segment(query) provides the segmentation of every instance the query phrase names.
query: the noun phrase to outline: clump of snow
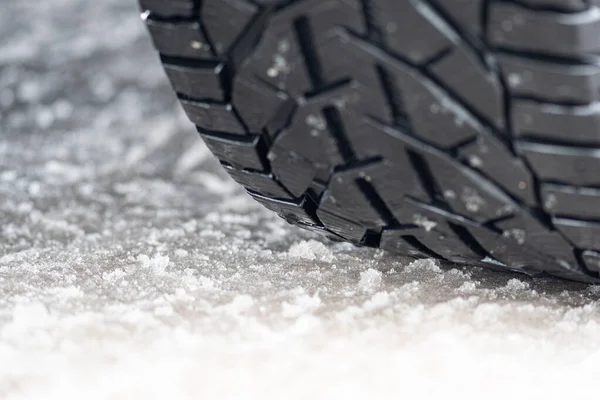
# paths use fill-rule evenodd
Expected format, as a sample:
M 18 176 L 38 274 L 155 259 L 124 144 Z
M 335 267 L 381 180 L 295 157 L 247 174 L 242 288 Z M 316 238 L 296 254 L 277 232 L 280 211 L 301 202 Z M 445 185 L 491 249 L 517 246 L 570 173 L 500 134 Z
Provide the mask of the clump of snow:
M 464 187 L 462 191 L 461 198 L 465 206 L 468 211 L 474 213 L 478 213 L 483 206 L 485 206 L 486 202 L 485 200 L 476 189 L 469 187 Z
M 296 318 L 302 315 L 316 311 L 320 307 L 322 303 L 320 298 L 318 292 L 311 296 L 303 292 L 298 295 L 290 302 L 286 301 L 282 302 L 282 316 L 286 318 Z
M 521 229 L 509 229 L 511 230 L 504 231 L 503 234 L 504 237 L 508 237 L 513 239 L 520 245 L 524 244 L 526 240 L 526 234 L 525 230 Z
M 43 326 L 48 323 L 50 316 L 47 307 L 42 303 L 38 301 L 33 301 L 35 302 L 18 304 L 13 308 L 11 327 L 12 329 L 21 328 L 29 328 L 39 326 Z
M 423 228 L 428 232 L 432 230 L 437 226 L 437 222 L 431 220 L 424 216 L 419 214 L 415 214 L 413 217 L 413 222 L 414 224 Z
M 508 281 L 505 287 L 506 290 L 512 292 L 516 292 L 526 290 L 530 288 L 530 284 L 521 280 L 514 278 Z
M 432 259 L 420 259 L 412 262 L 405 267 L 405 271 L 409 272 L 416 271 L 423 271 L 432 272 L 437 274 L 442 272 L 440 268 L 439 264 L 436 260 Z
M 495 265 L 504 266 L 506 265 L 504 264 L 499 261 L 492 258 L 488 256 L 487 256 L 481 260 L 482 262 L 491 264 Z
M 205 289 L 211 289 L 215 287 L 215 283 L 214 280 L 209 277 L 201 276 L 199 279 L 200 286 Z
M 152 269 L 156 273 L 164 273 L 166 269 L 170 262 L 169 256 L 164 256 L 159 254 L 155 254 L 152 258 L 145 254 L 139 254 L 136 261 L 140 262 L 142 268 L 148 268 Z
M 183 249 L 176 249 L 174 255 L 175 253 L 175 257 L 180 258 L 188 257 L 189 253 L 187 250 Z
M 374 291 L 378 289 L 382 282 L 382 272 L 374 269 L 370 268 L 360 273 L 360 279 L 358 283 L 358 288 L 363 291 L 368 292 Z
M 315 260 L 330 263 L 334 260 L 334 256 L 331 250 L 322 243 L 312 239 L 305 241 L 301 241 L 292 245 L 288 252 L 288 257 L 313 261 Z
M 374 294 L 371 298 L 364 303 L 364 309 L 368 311 L 372 311 L 384 309 L 388 307 L 392 303 L 392 299 L 388 292 L 382 291 L 384 292 L 378 292 Z
M 231 302 L 222 307 L 224 311 L 230 314 L 235 315 L 247 312 L 251 308 L 255 305 L 255 300 L 250 295 L 244 294 L 240 294 L 235 296 Z
M 102 273 L 102 279 L 109 281 L 114 281 L 122 278 L 126 276 L 126 272 L 122 269 L 121 268 L 117 268 L 111 271 L 107 271 Z
M 476 290 L 477 286 L 475 282 L 471 281 L 467 281 L 462 284 L 457 290 L 458 293 L 465 294 L 473 294 Z

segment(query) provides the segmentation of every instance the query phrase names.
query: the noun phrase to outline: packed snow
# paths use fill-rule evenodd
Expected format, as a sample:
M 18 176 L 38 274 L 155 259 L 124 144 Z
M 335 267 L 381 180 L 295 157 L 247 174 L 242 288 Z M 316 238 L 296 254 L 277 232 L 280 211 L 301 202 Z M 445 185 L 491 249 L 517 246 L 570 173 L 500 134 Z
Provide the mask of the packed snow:
M 449 397 L 496 399 L 520 397 L 570 398 L 594 394 L 600 361 L 600 288 L 469 268 L 460 269 L 430 260 L 410 261 L 378 251 L 328 241 L 290 226 L 251 200 L 222 170 L 199 140 L 176 103 L 147 38 L 133 0 L 56 0 L 43 2 L 4 0 L 0 19 L 0 399 L 260 399 Z

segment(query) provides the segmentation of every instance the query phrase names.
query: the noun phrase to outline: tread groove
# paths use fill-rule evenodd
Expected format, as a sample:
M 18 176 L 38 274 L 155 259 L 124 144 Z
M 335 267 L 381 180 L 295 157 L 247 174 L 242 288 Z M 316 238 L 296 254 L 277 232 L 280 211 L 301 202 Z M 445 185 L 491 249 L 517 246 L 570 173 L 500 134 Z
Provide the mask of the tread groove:
M 361 0 L 361 4 L 365 22 L 367 29 L 367 38 L 373 42 L 383 44 L 384 42 L 384 36 L 382 30 L 378 25 L 375 19 L 374 4 L 373 6 L 372 0 Z
M 444 199 L 443 193 L 432 172 L 423 156 L 412 150 L 406 150 L 409 160 L 414 170 L 418 176 L 422 186 L 430 198 L 433 204 L 441 208 L 448 209 L 446 202 L 442 199 Z
M 347 138 L 347 136 L 344 131 L 344 125 L 338 109 L 332 106 L 324 108 L 322 111 L 326 124 L 335 140 L 340 154 L 346 163 L 356 160 L 356 154 Z
M 399 223 L 387 206 L 385 202 L 378 193 L 372 185 L 372 184 L 368 182 L 366 178 L 358 178 L 355 182 L 359 189 L 365 197 L 369 202 L 373 208 L 379 215 L 384 222 L 389 226 L 398 226 Z
M 426 246 L 421 242 L 414 236 L 410 235 L 406 235 L 401 238 L 408 244 L 425 255 L 429 257 L 441 260 L 446 260 L 445 258 L 432 250 Z
M 325 85 L 325 81 L 323 75 L 321 63 L 317 53 L 314 35 L 313 34 L 309 19 L 304 16 L 295 20 L 293 24 L 297 40 L 304 58 L 305 66 L 314 90 L 321 88 Z
M 474 236 L 464 227 L 454 223 L 450 221 L 448 224 L 450 228 L 457 237 L 470 249 L 479 256 L 482 260 L 487 258 L 494 259 L 494 258 L 488 251 L 484 249 Z
M 384 96 L 387 102 L 392 118 L 393 124 L 405 127 L 409 127 L 408 118 L 402 96 L 389 73 L 386 71 L 384 67 L 379 64 L 375 66 L 377 73 Z

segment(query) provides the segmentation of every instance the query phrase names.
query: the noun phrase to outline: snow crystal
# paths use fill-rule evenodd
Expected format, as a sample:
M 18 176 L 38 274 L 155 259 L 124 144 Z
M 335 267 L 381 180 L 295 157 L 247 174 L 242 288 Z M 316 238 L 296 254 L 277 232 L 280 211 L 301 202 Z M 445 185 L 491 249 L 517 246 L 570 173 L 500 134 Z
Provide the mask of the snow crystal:
M 230 303 L 226 304 L 223 308 L 226 312 L 231 314 L 236 315 L 246 312 L 255 305 L 255 300 L 249 295 L 244 294 L 240 294 L 235 297 Z
M 379 288 L 382 282 L 382 272 L 371 268 L 365 271 L 360 273 L 360 279 L 358 283 L 359 289 L 366 292 L 373 291 Z
M 49 314 L 47 307 L 43 303 L 36 301 L 37 302 L 17 304 L 12 311 L 11 329 L 25 328 L 29 328 L 37 326 L 42 326 L 48 322 Z
M 502 266 L 506 266 L 506 265 L 488 256 L 487 256 L 481 260 L 483 262 L 496 265 Z
M 521 291 L 524 290 L 529 289 L 530 285 L 527 283 L 515 278 L 513 278 L 508 281 L 505 287 L 506 290 L 513 292 Z
M 308 313 L 312 313 L 320 307 L 322 303 L 318 293 L 315 293 L 312 297 L 305 293 L 302 293 L 294 298 L 292 302 L 283 301 L 282 306 L 282 316 L 286 318 L 296 318 L 304 314 Z
M 154 255 L 151 259 L 147 254 L 141 254 L 136 258 L 141 264 L 142 268 L 149 268 L 153 269 L 157 273 L 163 273 L 169 264 L 170 261 L 168 256 L 164 256 L 159 254 Z
M 111 271 L 107 271 L 102 273 L 102 279 L 106 280 L 107 281 L 113 282 L 126 276 L 126 273 L 121 268 L 117 268 Z
M 329 249 L 322 243 L 315 240 L 309 240 L 296 243 L 291 246 L 288 252 L 288 256 L 292 258 L 310 260 L 316 260 L 329 263 L 333 261 L 334 257 L 332 251 Z
M 468 187 L 464 187 L 462 192 L 461 199 L 464 203 L 466 208 L 469 212 L 476 213 L 480 211 L 480 210 L 486 203 L 483 197 L 479 193 L 476 189 Z
M 520 75 L 515 73 L 512 73 L 508 75 L 508 82 L 511 87 L 517 87 L 521 85 L 523 80 L 521 76 Z
M 476 283 L 471 281 L 467 281 L 462 284 L 457 290 L 458 293 L 465 294 L 470 294 L 474 293 L 477 287 Z
M 430 259 L 424 259 L 418 260 L 412 262 L 404 268 L 407 271 L 416 271 L 414 270 L 428 271 L 436 273 L 440 273 L 442 272 L 440 268 L 439 264 L 436 260 Z
M 377 292 L 368 300 L 364 304 L 364 308 L 368 311 L 372 311 L 376 310 L 383 309 L 389 306 L 392 300 L 388 292 Z
M 428 232 L 432 230 L 437 226 L 437 222 L 430 220 L 426 217 L 422 215 L 416 213 L 413 217 L 413 222 L 414 224 L 423 228 Z
M 506 237 L 514 239 L 517 243 L 521 245 L 525 243 L 526 239 L 526 234 L 525 230 L 519 229 L 511 229 L 503 232 L 503 236 Z
M 189 255 L 189 253 L 187 250 L 183 249 L 176 249 L 174 253 L 176 258 L 183 258 Z

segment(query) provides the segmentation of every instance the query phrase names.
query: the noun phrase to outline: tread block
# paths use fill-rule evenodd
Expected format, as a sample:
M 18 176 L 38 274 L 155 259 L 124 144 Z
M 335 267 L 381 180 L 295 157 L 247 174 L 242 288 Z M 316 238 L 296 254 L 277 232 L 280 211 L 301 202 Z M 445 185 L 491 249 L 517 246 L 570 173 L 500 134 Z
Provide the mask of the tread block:
M 200 128 L 211 131 L 216 131 L 234 134 L 242 135 L 246 134 L 246 130 L 233 111 L 233 107 L 229 104 L 203 102 L 191 100 L 181 100 L 181 103 L 189 119 Z
M 195 9 L 195 4 L 193 0 L 172 0 L 168 1 L 160 0 L 139 0 L 140 8 L 144 11 L 148 10 L 153 14 L 159 15 L 161 17 L 189 17 L 193 16 Z
M 454 48 L 454 49 L 428 68 L 436 77 L 455 93 L 459 93 L 462 99 L 494 126 L 501 129 L 505 127 L 503 90 L 497 75 L 489 71 L 478 57 L 463 46 Z
M 563 218 L 556 218 L 552 220 L 554 224 L 577 248 L 585 250 L 600 250 L 600 223 Z
M 285 149 L 276 144 L 272 146 L 268 155 L 273 173 L 282 184 L 293 194 L 298 197 L 305 193 L 313 181 L 317 173 L 317 169 L 313 162 L 297 154 L 296 152 Z
M 301 50 L 296 40 L 290 32 L 286 30 L 277 35 L 271 33 L 271 30 L 267 30 L 259 43 L 252 53 L 246 60 L 239 79 L 244 79 L 249 80 L 256 77 L 293 96 L 299 96 L 310 89 L 311 85 L 310 78 L 304 67 L 304 62 Z
M 513 212 L 515 206 L 512 200 L 498 187 L 472 170 L 462 165 L 440 150 L 436 149 L 397 129 L 389 127 L 383 127 L 385 132 L 403 142 L 407 148 L 421 155 L 427 165 L 419 165 L 414 168 L 420 170 L 430 169 L 433 177 L 435 177 L 436 182 L 429 181 L 423 182 L 423 186 L 429 186 L 436 194 L 437 200 L 446 202 L 452 210 L 459 214 L 464 215 L 482 222 L 508 215 Z M 460 193 L 455 189 L 460 187 Z
M 251 132 L 259 132 L 264 128 L 283 111 L 285 121 L 289 112 L 289 102 L 295 104 L 294 100 L 282 92 L 277 92 L 263 84 L 254 77 L 246 78 L 242 76 L 238 76 L 235 80 L 232 95 L 232 101 L 246 125 Z
M 297 201 L 291 200 L 287 201 L 287 200 L 274 199 L 255 193 L 249 193 L 253 198 L 267 208 L 273 211 L 290 223 L 300 224 L 306 226 L 312 226 L 316 227 L 320 225 L 318 221 L 313 218 L 306 210 L 307 200 L 304 198 Z
M 473 169 L 481 171 L 485 176 L 491 179 L 513 196 L 528 204 L 532 205 L 537 204 L 535 192 L 535 183 L 531 173 L 520 158 L 516 157 L 502 144 L 493 136 L 489 134 L 482 134 L 477 137 L 476 140 L 458 149 L 459 156 L 465 160 Z
M 247 136 L 233 139 L 229 137 L 223 137 L 201 133 L 201 136 L 210 150 L 221 160 L 239 169 L 245 168 L 260 171 L 264 169 L 265 165 L 262 156 L 264 153 L 264 144 L 259 136 Z
M 540 191 L 544 208 L 549 214 L 564 217 L 569 217 L 581 219 L 589 219 L 600 220 L 600 189 L 549 184 L 543 184 Z
M 430 154 L 424 157 L 427 162 L 441 189 L 445 200 L 452 210 L 459 214 L 467 216 L 479 222 L 483 222 L 510 215 L 516 207 L 512 200 L 501 191 L 470 170 L 441 157 Z
M 311 74 L 319 71 L 308 71 L 305 67 L 308 59 L 314 60 L 319 58 L 321 51 L 317 45 L 309 43 L 317 38 L 327 37 L 326 32 L 343 26 L 358 32 L 364 32 L 364 25 L 358 1 L 354 0 L 307 0 L 307 1 L 291 3 L 271 18 L 258 45 L 246 61 L 245 68 L 246 73 L 254 75 L 293 96 L 300 96 L 313 89 L 313 78 Z
M 505 81 L 512 96 L 542 99 L 547 102 L 584 104 L 600 100 L 600 67 L 594 65 L 578 64 L 557 64 L 536 59 L 499 54 L 498 61 Z
M 318 168 L 330 169 L 331 166 L 344 163 L 343 157 L 332 133 L 331 132 L 332 128 L 328 123 L 320 107 L 303 107 L 298 109 L 293 118 L 291 125 L 280 133 L 275 140 L 274 145 L 278 148 L 282 148 L 289 152 L 294 152 L 301 158 L 307 159 Z M 274 151 L 274 155 L 278 154 Z
M 220 55 L 225 54 L 231 47 L 238 37 L 242 34 L 245 27 L 250 21 L 257 11 L 257 7 L 246 1 L 240 0 L 202 0 L 201 16 L 202 20 L 214 47 L 214 51 Z
M 511 237 L 502 235 L 500 232 L 491 230 L 475 222 L 458 215 L 450 213 L 437 207 L 418 203 L 410 201 L 410 203 L 413 208 L 413 212 L 417 217 L 414 221 L 426 229 L 435 230 L 439 226 L 444 227 L 445 222 L 449 221 L 466 229 L 489 255 L 500 262 L 515 269 L 530 265 L 534 265 L 539 269 L 550 264 L 552 260 L 549 256 L 545 256 L 534 249 L 521 245 Z
M 363 121 L 355 119 L 356 109 L 362 104 L 361 85 L 353 83 L 336 90 L 331 90 L 309 99 L 300 104 L 293 116 L 288 127 L 283 130 L 274 140 L 269 156 L 273 166 L 274 173 L 292 193 L 299 194 L 306 190 L 315 176 L 324 175 L 327 179 L 335 165 L 343 164 L 347 159 L 355 156 L 357 151 L 362 151 L 362 147 L 353 145 L 353 136 L 367 133 Z
M 528 142 L 519 142 L 518 147 L 523 153 L 536 174 L 543 181 L 570 185 L 585 186 L 600 186 L 600 149 L 596 148 L 572 147 L 554 145 L 550 145 Z
M 448 37 L 448 33 L 452 31 L 447 28 L 445 22 L 432 12 L 431 8 L 424 2 L 408 2 L 401 7 L 397 7 L 397 0 L 371 0 L 373 17 L 377 24 L 383 27 L 382 33 L 387 46 L 394 52 L 416 64 L 422 64 L 447 48 L 452 47 L 454 37 Z M 413 40 L 416 36 L 420 40 Z
M 520 245 L 512 235 L 508 236 L 502 235 L 498 236 L 480 228 L 469 228 L 469 230 L 478 240 L 481 245 L 495 258 L 503 264 L 512 269 L 518 271 L 520 270 L 526 273 L 531 273 L 529 271 L 542 272 L 561 278 L 583 282 L 593 282 L 594 280 L 579 266 L 560 261 L 528 245 Z
M 226 170 L 234 180 L 249 190 L 257 193 L 261 193 L 269 197 L 280 199 L 291 199 L 289 193 L 278 184 L 273 176 L 269 174 L 260 173 L 252 171 L 241 170 L 226 165 Z
M 559 261 L 563 265 L 570 265 L 569 269 L 579 270 L 572 247 L 557 231 L 552 231 L 548 229 L 537 220 L 528 214 L 522 212 L 513 218 L 498 222 L 494 225 L 502 231 L 502 235 L 517 242 L 521 246 L 526 245 L 552 257 Z
M 502 236 L 470 220 L 437 207 L 409 200 L 404 209 L 405 216 L 401 220 L 410 221 L 420 228 L 411 235 L 437 255 L 454 262 L 480 265 L 496 259 L 494 253 L 499 253 L 507 258 L 506 251 L 510 246 L 517 248 L 517 245 L 506 241 Z M 478 241 L 482 238 L 487 239 L 488 248 L 484 249 Z M 512 249 L 516 254 L 523 254 L 522 250 Z M 508 264 L 517 269 L 520 264 Z
M 363 176 L 375 190 L 378 195 L 382 200 L 387 210 L 389 210 L 394 217 L 401 222 L 404 215 L 405 201 L 405 196 L 424 201 L 428 201 L 428 195 L 422 186 L 418 176 L 410 162 L 408 155 L 406 151 L 401 151 L 394 158 L 393 162 L 386 159 L 362 171 Z M 398 195 L 399 190 L 404 196 Z
M 545 104 L 523 100 L 513 102 L 512 112 L 513 116 L 513 131 L 516 136 L 530 136 L 551 141 L 560 141 L 565 143 L 582 144 L 600 144 L 600 103 L 594 103 L 584 106 L 564 106 L 553 104 Z
M 459 27 L 463 27 L 467 32 L 476 37 L 480 35 L 482 30 L 481 21 L 481 15 L 483 14 L 484 0 L 437 0 L 437 2 Z
M 575 14 L 548 12 L 542 12 L 526 8 L 513 3 L 503 2 L 491 2 L 489 13 L 490 17 L 488 33 L 488 41 L 496 46 L 525 51 L 532 51 L 564 56 L 580 56 L 584 54 L 597 54 L 600 50 L 600 43 L 597 38 L 600 33 L 600 16 L 594 7 Z
M 272 18 L 271 31 L 276 34 L 289 30 L 289 25 L 299 18 L 304 17 L 310 20 L 310 24 L 312 33 L 315 37 L 319 37 L 338 27 L 344 27 L 352 30 L 360 34 L 366 33 L 366 29 L 362 12 L 362 7 L 359 0 L 307 0 L 299 2 L 293 2 Z
M 225 101 L 225 94 L 221 84 L 221 80 L 223 71 L 223 64 L 215 64 L 205 67 L 164 63 L 163 66 L 174 90 L 178 93 L 191 97 L 197 97 L 203 99 L 209 99 L 213 101 Z
M 405 229 L 384 229 L 381 236 L 380 247 L 385 250 L 394 253 L 402 255 L 409 255 L 418 258 L 428 258 L 430 255 L 423 252 L 408 243 L 404 238 L 412 236 L 414 229 Z
M 385 68 L 395 86 L 400 89 L 400 95 L 403 108 L 407 115 L 414 133 L 429 142 L 445 148 L 451 147 L 461 142 L 476 136 L 481 126 L 467 111 L 439 87 L 425 77 L 417 70 L 379 52 L 375 49 L 342 31 L 333 32 L 329 45 L 336 50 L 336 57 L 329 58 L 324 65 L 325 76 L 331 79 L 350 76 L 362 83 L 366 87 L 379 86 L 375 81 L 375 69 L 362 67 L 367 56 L 374 64 L 378 64 Z M 441 126 L 444 130 L 444 135 L 438 134 Z M 377 100 L 366 104 L 381 104 Z M 380 109 L 386 109 L 386 105 L 380 105 Z M 389 122 L 389 117 L 382 116 Z
M 210 59 L 213 57 L 210 43 L 201 31 L 200 23 L 196 22 L 166 22 L 158 21 L 148 18 L 146 24 L 153 40 L 155 48 L 163 55 L 178 57 L 184 57 L 196 59 Z
M 357 181 L 366 178 L 366 172 L 362 169 L 355 169 L 337 173 L 333 175 L 328 188 L 321 199 L 317 213 L 320 217 L 322 213 L 334 214 L 346 219 L 354 221 L 365 228 L 374 229 L 385 226 L 390 222 L 384 219 L 379 211 L 374 205 L 366 193 L 362 191 Z
M 318 218 L 326 229 L 345 239 L 352 243 L 359 244 L 365 236 L 368 229 L 352 221 L 341 217 L 335 214 L 330 213 L 319 208 L 318 214 Z
M 478 135 L 483 128 L 475 118 L 461 105 L 435 84 L 422 76 L 417 70 L 402 69 L 396 69 L 393 73 L 399 87 L 403 88 L 405 94 L 403 98 L 413 132 L 428 142 L 443 148 L 453 147 L 459 143 L 469 140 Z M 440 135 L 440 128 L 444 133 Z
M 407 147 L 405 143 L 394 135 L 395 130 L 385 129 L 378 125 L 369 122 L 350 125 L 356 127 L 348 132 L 348 137 L 359 159 L 373 159 L 379 157 L 384 158 L 381 162 L 362 171 L 385 201 L 388 207 L 394 214 L 404 206 L 404 196 L 408 196 L 425 201 L 430 198 L 422 186 L 417 172 L 411 162 L 407 153 Z M 373 141 L 374 137 L 378 137 L 378 141 Z
M 447 260 L 458 263 L 466 263 L 477 264 L 486 257 L 478 252 L 471 236 L 461 224 L 448 223 L 447 218 L 442 214 L 437 214 L 429 209 L 412 203 L 406 207 L 405 213 L 412 214 L 412 221 L 416 227 L 391 230 L 384 230 L 384 232 L 402 237 L 411 236 L 433 253 Z
M 593 251 L 586 250 L 582 254 L 582 259 L 587 269 L 593 273 L 600 274 L 600 253 Z
M 446 232 L 429 232 L 422 230 L 412 235 L 419 241 L 419 242 L 435 253 L 447 260 L 458 263 L 466 263 L 477 264 L 482 261 L 483 257 L 475 252 L 464 242 L 459 238 L 448 231 Z
M 402 223 L 411 223 L 411 219 L 406 219 L 406 207 L 403 196 L 398 196 L 399 191 L 404 194 L 419 199 L 426 199 L 427 195 L 421 187 L 415 174 L 409 163 L 405 152 L 403 152 L 406 163 L 402 165 L 385 161 L 372 162 L 366 165 L 335 173 L 332 177 L 319 205 L 319 209 L 335 214 L 347 219 L 352 219 L 370 229 L 374 229 L 383 226 L 396 225 L 398 220 Z M 367 213 L 359 218 L 360 213 Z M 403 158 L 399 157 L 395 161 L 399 161 Z

